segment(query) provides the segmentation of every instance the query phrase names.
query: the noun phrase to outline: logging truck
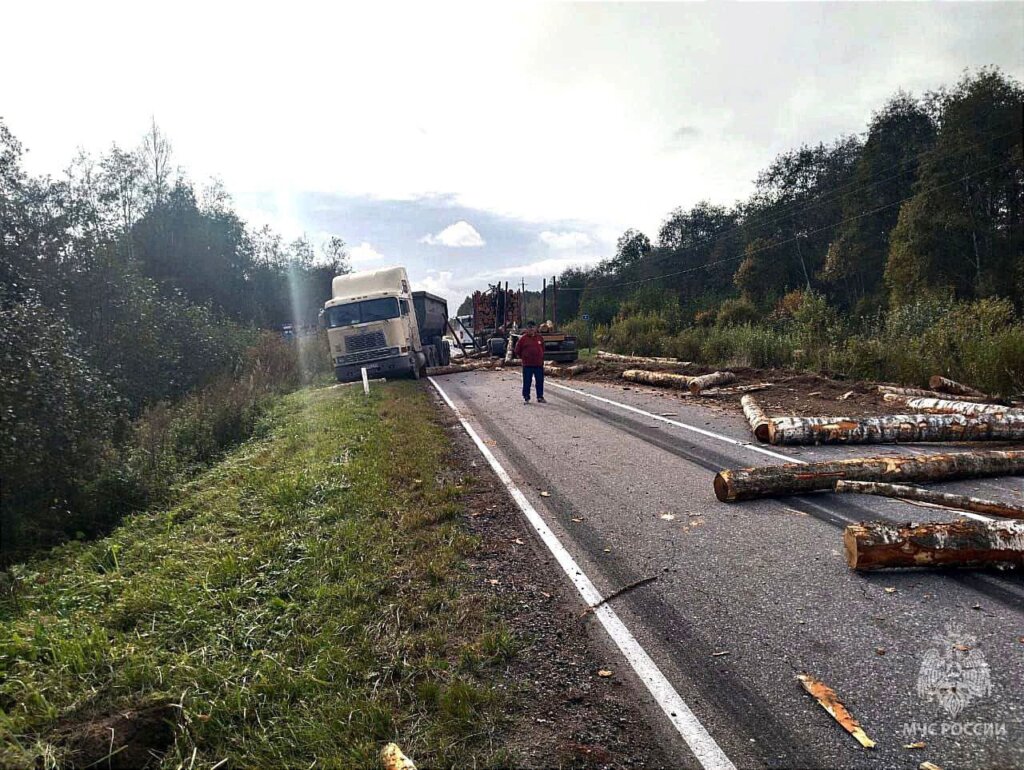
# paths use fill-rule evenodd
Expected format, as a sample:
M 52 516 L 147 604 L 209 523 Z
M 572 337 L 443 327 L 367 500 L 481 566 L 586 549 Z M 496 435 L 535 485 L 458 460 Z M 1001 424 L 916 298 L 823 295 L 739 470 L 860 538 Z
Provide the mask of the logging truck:
M 472 327 L 475 346 L 484 348 L 491 356 L 509 358 L 520 336 L 524 325 L 522 291 L 508 288 L 507 282 L 503 288 L 501 284 L 489 287 L 486 292 L 476 291 L 472 297 Z M 539 325 L 538 330 L 544 342 L 544 357 L 545 361 L 573 362 L 579 359 L 577 337 L 556 330 L 556 321 L 546 322 Z M 544 299 L 544 314 L 547 310 L 545 282 Z M 553 287 L 557 286 L 553 278 Z
M 450 358 L 450 345 L 444 337 L 448 316 L 446 299 L 422 291 L 411 291 L 405 267 L 392 267 L 337 276 L 332 280 L 332 298 L 326 302 L 321 317 L 326 330 L 336 377 L 340 383 L 358 380 L 364 367 L 374 377 L 401 375 L 419 378 L 426 367 L 448 365 Z

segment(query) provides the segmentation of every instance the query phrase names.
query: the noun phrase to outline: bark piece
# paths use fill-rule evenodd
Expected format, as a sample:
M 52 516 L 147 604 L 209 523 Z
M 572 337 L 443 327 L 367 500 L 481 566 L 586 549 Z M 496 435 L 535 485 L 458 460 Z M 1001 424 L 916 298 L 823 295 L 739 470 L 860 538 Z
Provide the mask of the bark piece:
M 416 770 L 415 764 L 407 757 L 395 743 L 388 743 L 381 749 L 380 759 L 384 770 Z
M 741 399 L 741 403 L 744 414 L 754 435 L 759 442 L 764 443 L 768 441 L 769 427 L 769 419 L 753 397 L 744 394 Z
M 984 415 L 1002 415 L 1008 413 L 1019 413 L 1024 416 L 1024 410 L 1017 409 L 999 404 L 970 401 L 953 400 L 938 398 L 912 397 L 898 394 L 886 393 L 883 397 L 886 402 L 904 403 L 911 411 L 935 414 L 963 414 L 971 416 Z
M 1006 503 L 956 494 L 947 493 L 911 486 L 873 481 L 860 481 L 838 480 L 835 486 L 835 492 L 861 493 L 924 502 L 956 509 L 1008 518 L 1024 519 L 1024 504 Z
M 983 567 L 1024 565 L 1024 521 L 989 521 L 959 520 L 950 522 L 896 525 L 890 522 L 865 522 L 847 526 L 844 533 L 844 543 L 847 562 L 851 568 L 863 571 L 886 568 L 933 566 Z
M 494 368 L 494 363 L 489 359 L 484 360 L 472 361 L 462 365 L 452 364 L 447 366 L 429 367 L 426 370 L 426 376 L 434 376 L 454 373 L 474 371 L 481 369 L 490 369 Z
M 915 397 L 936 398 L 944 399 L 948 397 L 948 394 L 937 391 L 917 388 L 880 385 L 878 387 L 879 393 L 886 394 L 892 394 Z M 972 401 L 984 401 L 988 399 L 973 397 L 961 396 L 959 400 Z
M 689 376 L 664 372 L 658 372 L 645 370 L 632 369 L 622 372 L 622 378 L 630 381 L 662 387 L 668 387 L 682 389 L 686 389 L 693 378 Z
M 967 416 L 959 414 L 903 414 L 856 418 L 850 417 L 794 417 L 772 418 L 769 428 L 770 444 L 777 445 L 855 444 L 972 441 L 1024 441 L 1024 414 Z
M 1024 475 L 1024 450 L 988 450 L 958 453 L 938 453 L 926 455 L 868 457 L 800 464 L 773 465 L 720 471 L 714 479 L 715 494 L 720 501 L 729 502 L 766 497 L 798 494 L 833 489 L 838 480 L 920 482 L 1001 476 Z
M 875 742 L 867 736 L 857 719 L 853 717 L 840 700 L 833 689 L 814 677 L 806 674 L 799 674 L 797 678 L 805 690 L 848 732 L 865 748 L 875 748 Z
M 736 380 L 736 375 L 728 371 L 717 371 L 710 374 L 692 377 L 689 384 L 690 392 L 695 395 L 699 395 L 703 389 L 730 384 Z
M 988 398 L 988 395 L 976 389 L 953 380 L 937 375 L 933 375 L 929 381 L 929 388 L 940 392 L 977 398 Z

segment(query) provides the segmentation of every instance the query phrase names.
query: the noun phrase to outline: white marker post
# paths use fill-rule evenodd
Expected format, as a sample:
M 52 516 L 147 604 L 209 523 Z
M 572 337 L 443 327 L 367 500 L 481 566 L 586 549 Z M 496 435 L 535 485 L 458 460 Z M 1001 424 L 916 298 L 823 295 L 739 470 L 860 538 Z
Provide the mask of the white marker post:
M 368 396 L 369 394 L 369 383 L 367 371 L 366 367 L 362 367 L 361 370 L 364 394 Z

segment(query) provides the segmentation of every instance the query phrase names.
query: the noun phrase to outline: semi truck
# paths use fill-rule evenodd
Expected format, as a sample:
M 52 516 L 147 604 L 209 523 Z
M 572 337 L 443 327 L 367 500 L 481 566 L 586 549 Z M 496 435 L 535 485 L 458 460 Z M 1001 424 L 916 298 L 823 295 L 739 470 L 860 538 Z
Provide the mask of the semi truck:
M 412 292 L 405 267 L 392 267 L 337 276 L 332 280 L 332 298 L 325 303 L 322 316 L 327 333 L 336 379 L 340 382 L 351 382 L 360 378 L 363 367 L 368 374 L 377 377 L 404 375 L 419 378 L 427 367 L 447 365 L 450 360 L 450 346 L 444 335 L 448 321 L 447 302 L 442 298 L 424 291 Z

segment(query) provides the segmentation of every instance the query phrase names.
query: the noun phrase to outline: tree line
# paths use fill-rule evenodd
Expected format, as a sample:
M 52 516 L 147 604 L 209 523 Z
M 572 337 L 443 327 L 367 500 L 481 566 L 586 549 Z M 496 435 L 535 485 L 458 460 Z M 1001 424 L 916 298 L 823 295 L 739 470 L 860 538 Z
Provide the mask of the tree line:
M 0 471 L 3 513 L 0 520 L 1 550 L 40 522 L 73 521 L 76 512 L 96 509 L 124 469 L 117 461 L 135 438 L 134 420 L 163 402 L 174 401 L 226 374 L 251 373 L 253 345 L 259 341 L 259 330 L 315 324 L 317 312 L 329 296 L 331 277 L 349 270 L 344 242 L 337 238 L 321 245 L 320 253 L 304 238 L 287 243 L 269 228 L 251 229 L 239 218 L 223 188 L 215 181 L 200 190 L 175 163 L 171 142 L 154 121 L 137 148 L 112 147 L 98 157 L 80 151 L 61 176 L 32 177 L 23 169 L 23 147 L 0 119 L 0 408 Z
M 1022 84 L 993 67 L 966 74 L 956 85 L 917 96 L 898 91 L 871 118 L 865 133 L 782 153 L 756 177 L 753 195 L 730 206 L 705 201 L 669 212 L 655 237 L 630 229 L 620 237 L 614 256 L 589 269 L 573 268 L 559 278 L 559 319 L 569 319 L 585 311 L 600 325 L 649 309 L 678 313 L 684 325 L 708 323 L 725 305 L 736 319 L 757 323 L 800 299 L 790 294 L 819 295 L 844 318 L 868 324 L 894 308 L 937 297 L 961 301 L 998 297 L 1024 308 L 1024 167 L 1022 163 Z

